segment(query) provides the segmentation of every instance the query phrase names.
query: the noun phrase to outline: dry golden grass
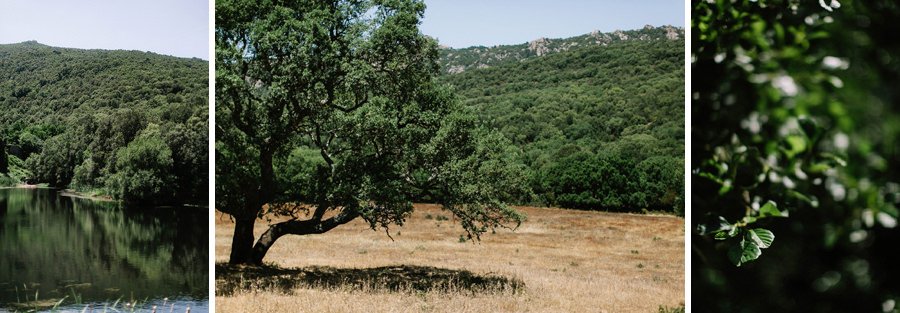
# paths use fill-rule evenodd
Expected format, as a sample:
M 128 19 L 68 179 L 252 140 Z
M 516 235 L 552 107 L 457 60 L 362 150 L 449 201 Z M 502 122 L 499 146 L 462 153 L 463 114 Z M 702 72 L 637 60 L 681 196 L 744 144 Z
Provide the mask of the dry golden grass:
M 420 204 L 405 226 L 392 228 L 393 241 L 382 232 L 371 231 L 365 222 L 357 220 L 322 235 L 283 237 L 271 249 L 265 260 L 284 268 L 305 268 L 313 266 L 327 266 L 337 268 L 371 268 L 400 265 L 424 266 L 465 270 L 484 275 L 490 274 L 519 279 L 525 283 L 525 291 L 516 293 L 504 292 L 473 294 L 463 291 L 399 292 L 381 288 L 332 287 L 328 288 L 298 287 L 288 292 L 265 290 L 240 291 L 228 296 L 216 296 L 216 312 L 568 312 L 656 312 L 660 305 L 674 307 L 684 303 L 684 220 L 676 217 L 622 214 L 525 207 L 518 208 L 528 215 L 528 220 L 516 231 L 498 230 L 496 234 L 483 235 L 480 243 L 458 242 L 462 229 L 452 220 L 438 221 L 437 216 L 452 217 L 435 205 Z M 226 216 L 219 215 L 216 224 L 216 262 L 227 262 L 233 225 Z M 258 237 L 266 228 L 265 221 L 258 221 L 255 233 Z

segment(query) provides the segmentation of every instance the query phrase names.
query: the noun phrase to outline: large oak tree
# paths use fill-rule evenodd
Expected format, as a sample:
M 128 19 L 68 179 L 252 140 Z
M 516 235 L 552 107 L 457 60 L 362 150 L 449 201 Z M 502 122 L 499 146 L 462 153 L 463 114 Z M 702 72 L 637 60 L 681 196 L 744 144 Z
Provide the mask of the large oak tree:
M 360 1 L 356 0 L 285 1 L 225 0 L 216 2 L 216 209 L 232 216 L 236 222 L 229 262 L 259 264 L 275 241 L 285 235 L 320 234 L 360 217 L 374 229 L 386 229 L 391 225 L 401 225 L 413 209 L 413 200 L 434 201 L 455 215 L 470 238 L 476 239 L 484 232 L 513 223 L 517 225 L 524 218 L 502 202 L 523 192 L 525 177 L 516 152 L 502 136 L 481 129 L 478 122 L 455 102 L 451 92 L 434 81 L 439 72 L 437 43 L 417 29 L 426 7 L 421 1 L 401 0 Z M 276 171 L 278 163 L 298 147 L 319 154 L 314 162 L 307 162 L 304 179 L 279 179 L 288 170 Z M 279 216 L 258 239 L 253 236 L 254 223 L 263 216 Z

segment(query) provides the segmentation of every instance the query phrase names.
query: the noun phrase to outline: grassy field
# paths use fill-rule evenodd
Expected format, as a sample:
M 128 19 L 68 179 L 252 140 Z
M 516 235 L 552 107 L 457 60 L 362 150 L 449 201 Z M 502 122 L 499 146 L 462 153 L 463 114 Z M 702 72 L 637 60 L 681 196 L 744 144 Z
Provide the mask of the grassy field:
M 364 221 L 358 220 L 321 235 L 283 237 L 270 251 L 265 260 L 277 268 L 255 272 L 259 275 L 292 279 L 301 277 L 346 275 L 344 284 L 280 284 L 281 288 L 266 288 L 274 283 L 254 282 L 250 274 L 221 275 L 217 267 L 217 289 L 230 283 L 243 283 L 250 288 L 239 288 L 225 296 L 217 291 L 216 312 L 582 312 L 658 312 L 661 307 L 680 307 L 684 301 L 684 220 L 669 216 L 622 214 L 525 207 L 518 208 L 528 214 L 528 220 L 516 231 L 502 230 L 483 236 L 480 243 L 460 242 L 461 229 L 440 206 L 421 204 L 403 228 L 397 226 L 391 230 L 394 242 L 381 231 L 372 231 Z M 443 287 L 428 291 L 412 288 L 353 284 L 351 276 L 398 271 L 408 276 L 419 268 L 448 273 L 457 271 L 490 277 L 502 277 L 525 284 L 522 288 L 500 286 L 487 292 L 473 292 L 462 286 Z M 227 262 L 233 225 L 226 215 L 218 214 L 216 224 L 216 262 Z M 257 237 L 265 230 L 266 221 L 258 221 L 256 231 Z

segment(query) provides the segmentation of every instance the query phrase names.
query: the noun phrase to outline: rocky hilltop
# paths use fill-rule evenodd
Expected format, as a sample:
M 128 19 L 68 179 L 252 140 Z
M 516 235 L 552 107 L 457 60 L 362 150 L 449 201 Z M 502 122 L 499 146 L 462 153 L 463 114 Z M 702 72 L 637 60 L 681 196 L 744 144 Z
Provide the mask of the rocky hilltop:
M 648 25 L 641 29 L 635 30 L 618 30 L 608 33 L 596 31 L 581 36 L 559 39 L 539 38 L 527 43 L 515 45 L 502 45 L 489 47 L 479 46 L 457 49 L 442 47 L 441 52 L 441 60 L 443 71 L 452 74 L 457 74 L 473 68 L 485 68 L 498 65 L 507 62 L 523 61 L 535 57 L 540 57 L 581 47 L 594 46 L 605 46 L 621 42 L 632 41 L 677 40 L 683 40 L 685 29 L 668 25 L 657 27 Z

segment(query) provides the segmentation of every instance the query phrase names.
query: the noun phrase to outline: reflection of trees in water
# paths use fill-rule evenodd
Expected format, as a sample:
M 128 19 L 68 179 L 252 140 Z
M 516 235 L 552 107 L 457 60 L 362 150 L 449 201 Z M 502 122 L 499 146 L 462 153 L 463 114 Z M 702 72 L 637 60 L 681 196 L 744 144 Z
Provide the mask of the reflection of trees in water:
M 177 294 L 189 294 L 202 297 L 207 293 L 207 226 L 202 212 L 173 209 L 132 209 L 119 207 L 115 204 L 58 196 L 54 190 L 14 190 L 0 190 L 0 212 L 5 212 L 6 217 L 0 220 L 0 282 L 40 283 L 42 291 L 67 293 L 66 285 L 80 285 L 86 299 L 91 297 L 108 298 L 116 293 L 139 296 L 169 296 Z M 0 299 L 9 297 L 0 290 Z
M 0 221 L 2 221 L 5 216 L 7 211 L 8 201 L 6 197 L 2 196 L 0 196 Z M 3 223 L 0 223 L 0 231 L 2 231 Z

